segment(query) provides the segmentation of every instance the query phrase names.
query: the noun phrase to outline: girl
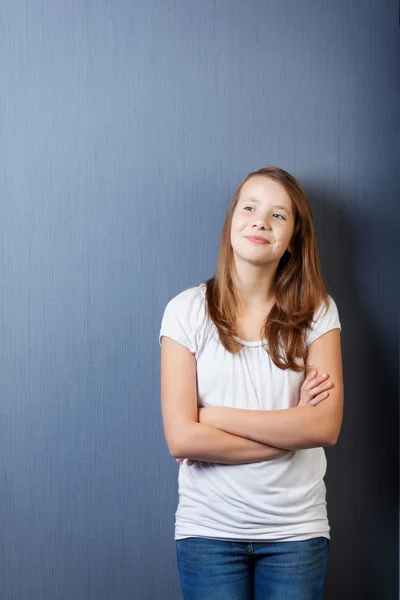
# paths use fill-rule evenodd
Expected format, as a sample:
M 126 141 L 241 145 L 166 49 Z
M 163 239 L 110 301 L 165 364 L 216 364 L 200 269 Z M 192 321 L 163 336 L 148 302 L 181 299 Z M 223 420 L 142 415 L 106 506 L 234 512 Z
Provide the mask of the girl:
M 277 168 L 265 168 L 246 176 L 233 195 L 223 229 L 215 276 L 204 283 L 183 291 L 167 304 L 161 326 L 161 395 L 164 430 L 169 451 L 179 461 L 179 502 L 176 514 L 175 534 L 179 574 L 184 600 L 322 600 L 330 540 L 325 494 L 326 457 L 323 447 L 335 445 L 342 422 L 343 388 L 340 341 L 341 328 L 336 304 L 326 291 L 321 275 L 311 211 L 301 186 L 289 173 Z

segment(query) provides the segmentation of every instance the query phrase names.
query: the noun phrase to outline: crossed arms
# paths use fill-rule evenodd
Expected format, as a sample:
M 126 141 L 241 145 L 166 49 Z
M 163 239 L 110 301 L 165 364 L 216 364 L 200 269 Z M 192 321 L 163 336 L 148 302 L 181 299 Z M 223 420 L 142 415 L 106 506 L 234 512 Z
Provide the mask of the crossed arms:
M 343 380 L 339 329 L 333 329 L 318 338 L 308 346 L 307 364 L 313 367 L 319 374 L 328 373 L 332 384 L 328 396 L 312 404 L 312 394 L 299 399 L 299 405 L 293 408 L 269 411 L 259 411 L 218 407 L 197 408 L 196 363 L 194 356 L 186 347 L 167 337 L 162 337 L 161 360 L 161 404 L 165 438 L 171 455 L 178 459 L 186 458 L 195 460 L 228 464 L 242 464 L 270 460 L 299 449 L 334 445 L 339 435 L 343 411 Z

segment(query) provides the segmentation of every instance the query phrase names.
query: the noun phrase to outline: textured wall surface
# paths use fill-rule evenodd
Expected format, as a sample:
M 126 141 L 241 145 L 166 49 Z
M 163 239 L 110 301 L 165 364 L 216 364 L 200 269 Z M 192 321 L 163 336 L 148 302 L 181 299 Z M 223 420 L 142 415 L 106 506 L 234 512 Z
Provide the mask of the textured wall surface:
M 328 452 L 328 497 L 333 544 L 325 599 L 396 600 L 398 572 L 398 364 L 395 212 L 398 200 L 399 50 L 398 2 L 393 0 L 302 0 L 204 0 L 200 1 L 124 0 L 2 0 L 0 8 L 0 228 L 2 277 L 0 363 L 0 600 L 179 600 L 173 538 L 177 469 L 164 444 L 159 407 L 159 326 L 164 305 L 177 292 L 213 274 L 224 212 L 233 189 L 249 171 L 267 165 L 281 166 L 295 175 L 305 187 L 314 212 L 324 275 L 341 314 L 346 396 L 345 418 L 339 444 Z

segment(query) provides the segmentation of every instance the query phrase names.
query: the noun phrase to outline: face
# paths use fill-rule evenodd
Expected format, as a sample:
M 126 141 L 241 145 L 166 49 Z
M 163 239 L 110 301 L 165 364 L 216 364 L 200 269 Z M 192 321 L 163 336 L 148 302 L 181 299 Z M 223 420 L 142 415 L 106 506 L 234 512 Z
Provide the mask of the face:
M 294 229 L 294 213 L 291 199 L 283 186 L 277 182 L 265 176 L 252 176 L 243 186 L 233 215 L 231 229 L 231 243 L 235 257 L 257 265 L 278 264 L 286 250 L 291 251 L 290 243 Z

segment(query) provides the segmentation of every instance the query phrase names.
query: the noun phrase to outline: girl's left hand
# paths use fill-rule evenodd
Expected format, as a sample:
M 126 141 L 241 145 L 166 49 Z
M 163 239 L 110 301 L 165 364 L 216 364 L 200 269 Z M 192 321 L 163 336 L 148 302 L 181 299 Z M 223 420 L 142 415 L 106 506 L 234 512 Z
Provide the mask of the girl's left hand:
M 329 391 L 333 386 L 328 374 L 327 373 L 319 374 L 317 370 L 314 369 L 307 375 L 300 389 L 300 399 L 297 406 L 315 406 L 325 399 L 329 397 Z
M 193 465 L 196 461 L 191 459 L 177 458 L 176 457 L 176 462 L 181 463 L 183 463 L 186 459 L 186 465 L 189 467 Z

